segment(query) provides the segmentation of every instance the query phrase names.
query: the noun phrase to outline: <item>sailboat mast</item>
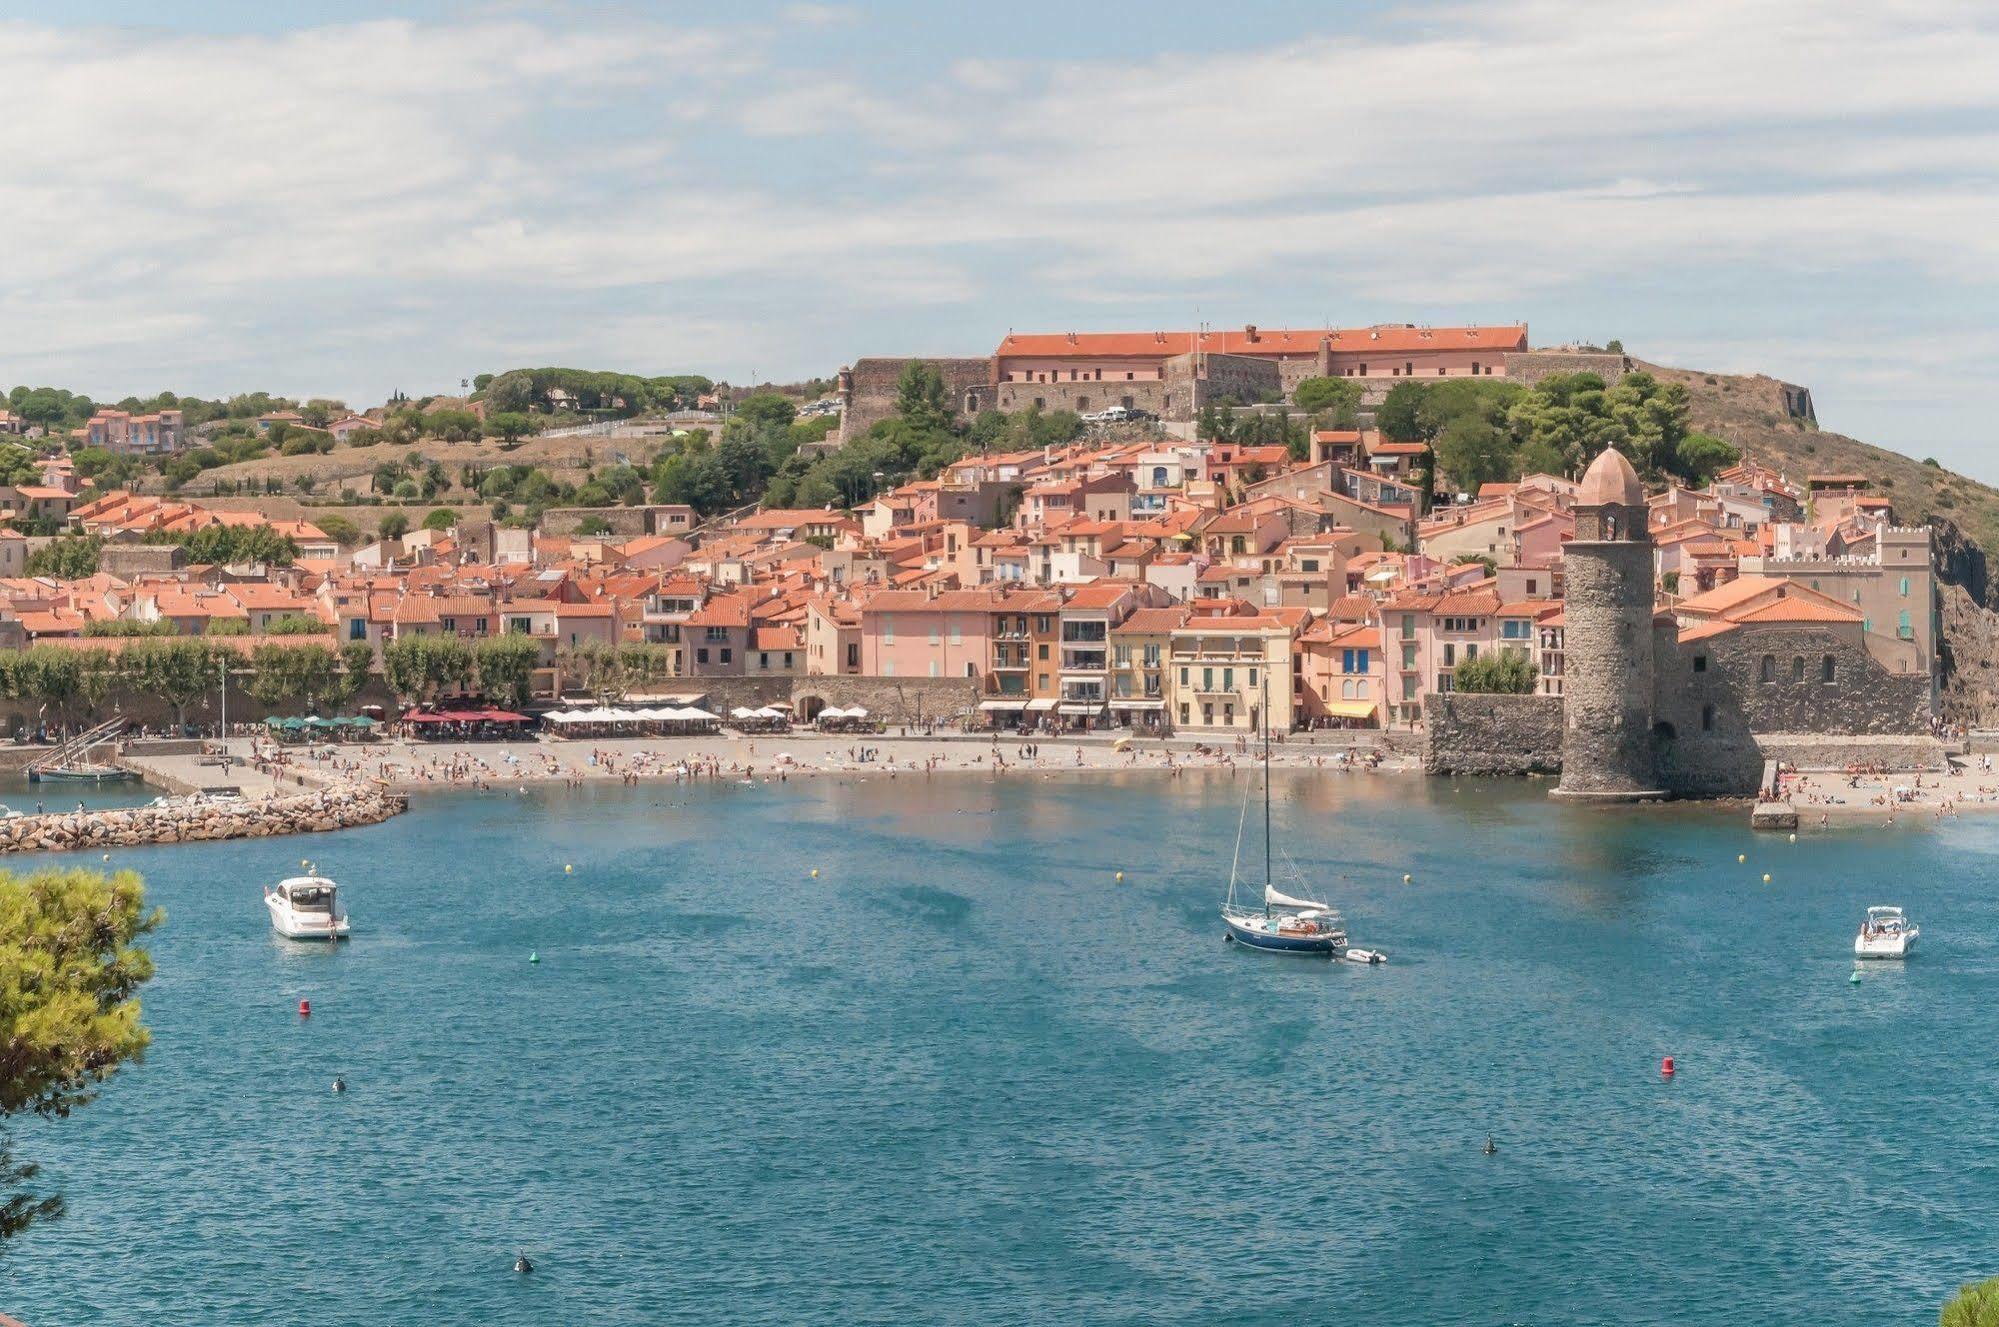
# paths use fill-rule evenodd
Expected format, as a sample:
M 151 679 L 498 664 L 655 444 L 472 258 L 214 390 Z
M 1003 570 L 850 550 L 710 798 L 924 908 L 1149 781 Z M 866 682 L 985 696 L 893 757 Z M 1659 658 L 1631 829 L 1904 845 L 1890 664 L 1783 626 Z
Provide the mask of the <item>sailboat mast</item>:
M 1265 884 L 1266 916 L 1269 912 L 1269 896 L 1272 872 L 1271 803 L 1270 778 L 1270 751 L 1267 678 L 1267 658 L 1260 674 L 1261 683 L 1260 710 L 1263 744 L 1265 868 Z

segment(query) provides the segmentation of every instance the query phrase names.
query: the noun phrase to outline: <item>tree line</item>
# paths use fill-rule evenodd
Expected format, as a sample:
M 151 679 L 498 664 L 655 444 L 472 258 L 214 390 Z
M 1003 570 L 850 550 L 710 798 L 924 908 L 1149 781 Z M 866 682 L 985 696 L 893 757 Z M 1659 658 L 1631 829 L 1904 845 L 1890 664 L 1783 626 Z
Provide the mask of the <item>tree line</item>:
M 1739 450 L 1723 439 L 1690 429 L 1688 389 L 1635 371 L 1610 387 L 1595 373 L 1551 375 L 1530 386 L 1494 379 L 1405 380 L 1392 387 L 1375 414 L 1376 425 L 1386 439 L 1427 444 L 1436 477 L 1453 490 L 1474 494 L 1483 483 L 1511 481 L 1531 472 L 1577 476 L 1607 447 L 1623 451 L 1650 483 L 1675 480 L 1697 488 L 1740 459 Z

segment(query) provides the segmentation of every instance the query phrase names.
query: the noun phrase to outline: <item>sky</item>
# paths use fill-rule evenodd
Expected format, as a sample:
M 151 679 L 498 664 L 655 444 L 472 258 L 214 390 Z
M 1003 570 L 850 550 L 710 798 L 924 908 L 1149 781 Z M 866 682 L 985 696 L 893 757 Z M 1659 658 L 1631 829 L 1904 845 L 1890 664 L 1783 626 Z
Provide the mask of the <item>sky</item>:
M 107 399 L 168 389 L 206 397 L 256 389 L 374 404 L 391 392 L 444 393 L 476 373 L 551 364 L 747 381 L 825 376 L 862 355 L 991 353 L 1005 332 L 1527 321 L 1536 345 L 1618 338 L 1643 358 L 1706 370 L 1766 373 L 1810 386 L 1822 425 L 1999 481 L 1999 449 L 1984 384 L 1999 337 L 1999 7 L 1942 0 L 1837 7 L 1803 0 L 1449 3 L 835 3 L 628 4 L 0 1 L 0 386 L 51 384 Z

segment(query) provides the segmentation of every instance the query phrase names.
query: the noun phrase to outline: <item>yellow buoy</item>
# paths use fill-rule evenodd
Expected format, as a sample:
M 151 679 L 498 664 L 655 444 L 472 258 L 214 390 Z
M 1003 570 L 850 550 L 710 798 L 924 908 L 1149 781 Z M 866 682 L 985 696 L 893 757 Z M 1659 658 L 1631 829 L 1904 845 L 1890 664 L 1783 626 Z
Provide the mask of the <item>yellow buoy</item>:
M 1762 877 L 1763 883 L 1768 884 L 1771 882 L 1771 875 L 1768 873 L 1764 873 Z
M 573 873 L 573 865 L 569 864 L 565 864 L 564 870 L 566 875 Z
M 109 852 L 102 854 L 102 860 L 109 862 Z
M 1122 883 L 1125 877 L 1123 871 L 1116 872 L 1116 881 Z
M 1402 878 L 1404 884 L 1410 884 L 1412 881 L 1412 875 L 1406 872 Z
M 1797 841 L 1797 834 L 1794 832 L 1789 835 L 1789 842 L 1794 843 Z
M 819 871 L 817 868 L 813 868 L 810 873 L 812 878 L 816 879 L 819 875 Z
M 1738 854 L 1738 863 L 1746 863 L 1746 854 Z

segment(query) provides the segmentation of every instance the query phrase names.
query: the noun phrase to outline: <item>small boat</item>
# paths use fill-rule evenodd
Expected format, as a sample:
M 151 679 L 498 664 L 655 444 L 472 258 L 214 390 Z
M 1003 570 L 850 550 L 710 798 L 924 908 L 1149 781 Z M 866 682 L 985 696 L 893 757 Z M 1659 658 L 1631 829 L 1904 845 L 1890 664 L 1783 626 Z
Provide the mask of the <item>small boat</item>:
M 1913 952 L 1921 928 L 1909 923 L 1902 908 L 1891 906 L 1872 906 L 1867 909 L 1866 917 L 1854 941 L 1854 956 L 1863 959 L 1903 959 Z
M 1262 908 L 1237 902 L 1240 851 L 1249 793 L 1246 788 L 1226 901 L 1221 909 L 1226 939 L 1260 951 L 1340 958 L 1348 952 L 1348 938 L 1339 914 L 1322 902 L 1291 896 L 1276 890 L 1271 881 L 1271 831 L 1269 735 L 1265 720 L 1263 762 L 1265 864 Z M 1267 683 L 1261 713 L 1268 715 Z M 1378 962 L 1382 959 L 1371 955 L 1363 961 Z
M 69 766 L 32 766 L 28 772 L 30 782 L 73 783 L 87 783 L 96 784 L 128 781 L 136 778 L 136 773 L 124 767 L 86 764 Z
M 349 937 L 349 920 L 338 899 L 338 888 L 335 881 L 316 874 L 284 879 L 274 887 L 267 887 L 264 896 L 275 931 L 286 939 L 338 941 Z

